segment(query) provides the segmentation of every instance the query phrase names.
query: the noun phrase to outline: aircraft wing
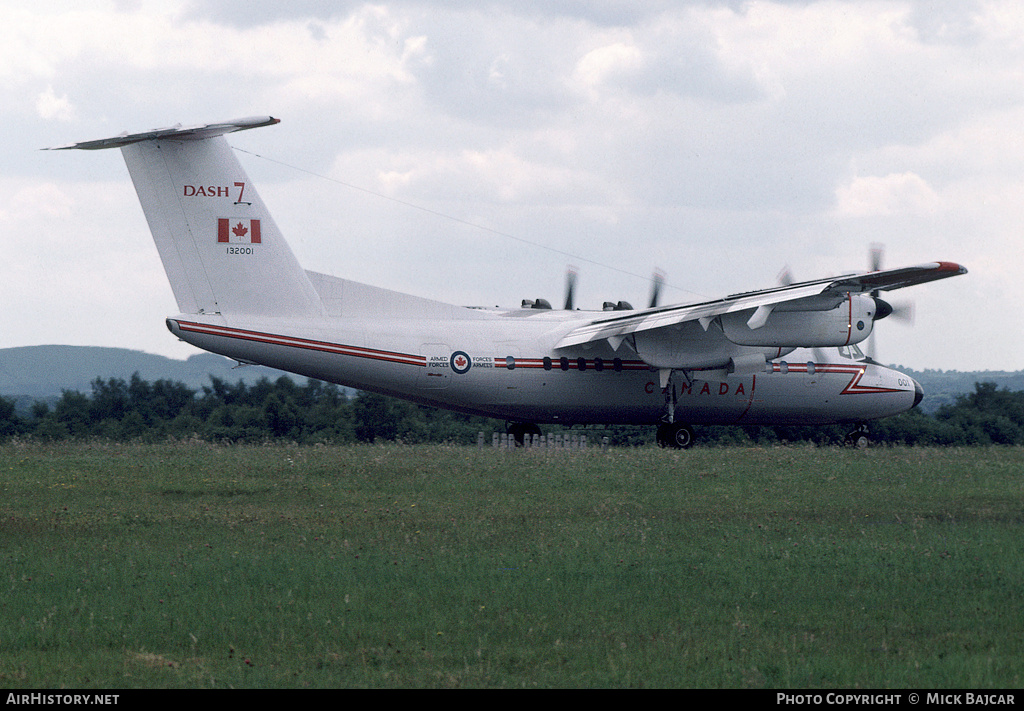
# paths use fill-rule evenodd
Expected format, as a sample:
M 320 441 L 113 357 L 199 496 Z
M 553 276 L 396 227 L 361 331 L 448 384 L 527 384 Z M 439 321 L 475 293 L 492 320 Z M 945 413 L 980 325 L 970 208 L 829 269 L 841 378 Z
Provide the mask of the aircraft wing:
M 701 321 L 705 328 L 716 316 L 739 311 L 773 307 L 777 305 L 815 296 L 843 296 L 848 293 L 858 293 L 892 290 L 967 273 L 965 267 L 949 262 L 934 262 L 916 266 L 847 275 L 798 283 L 762 290 L 732 295 L 718 300 L 692 304 L 657 307 L 600 317 L 567 333 L 555 347 L 560 348 L 606 339 L 610 340 L 616 348 L 621 339 L 635 332 L 661 328 L 695 320 Z

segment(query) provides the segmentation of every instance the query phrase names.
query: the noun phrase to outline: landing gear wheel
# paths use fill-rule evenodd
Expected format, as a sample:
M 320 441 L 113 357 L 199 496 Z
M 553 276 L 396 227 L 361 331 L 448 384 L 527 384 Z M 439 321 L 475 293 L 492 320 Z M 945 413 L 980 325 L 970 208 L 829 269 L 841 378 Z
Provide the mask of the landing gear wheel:
M 659 445 L 664 448 L 687 449 L 693 445 L 695 437 L 694 430 L 689 425 L 681 423 L 666 423 L 659 426 L 657 432 L 657 441 Z
M 845 441 L 848 446 L 858 449 L 865 449 L 870 446 L 869 430 L 866 425 L 860 425 L 853 431 L 846 435 Z
M 532 438 L 533 434 L 539 436 L 542 434 L 539 426 L 532 423 L 514 423 L 507 426 L 507 433 L 513 436 L 517 447 L 523 447 L 527 437 Z

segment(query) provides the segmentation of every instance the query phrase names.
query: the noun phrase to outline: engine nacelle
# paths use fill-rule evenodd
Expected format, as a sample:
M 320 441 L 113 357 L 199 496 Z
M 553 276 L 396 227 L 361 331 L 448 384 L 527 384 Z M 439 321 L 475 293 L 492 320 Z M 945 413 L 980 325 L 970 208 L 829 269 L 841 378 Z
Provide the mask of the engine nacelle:
M 784 355 L 792 350 L 778 347 L 754 349 L 739 348 L 728 340 L 718 327 L 705 329 L 696 321 L 689 321 L 674 326 L 635 332 L 633 339 L 634 348 L 641 359 L 654 369 L 671 369 L 700 370 L 715 369 L 742 374 L 747 374 L 763 370 L 766 361 Z
M 861 342 L 870 335 L 874 320 L 879 317 L 879 302 L 868 294 L 850 294 L 836 306 L 826 309 L 809 309 L 798 301 L 791 303 L 721 315 L 721 323 L 726 339 L 738 345 L 768 347 L 840 347 Z

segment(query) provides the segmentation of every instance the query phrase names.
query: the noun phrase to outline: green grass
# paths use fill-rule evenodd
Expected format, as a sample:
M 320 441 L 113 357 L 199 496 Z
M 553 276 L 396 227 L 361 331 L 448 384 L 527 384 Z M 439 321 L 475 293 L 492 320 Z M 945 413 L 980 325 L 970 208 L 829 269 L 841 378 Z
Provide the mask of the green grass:
M 13 443 L 0 449 L 0 687 L 724 687 L 1019 688 L 1024 647 L 1024 448 L 939 449 L 711 448 L 677 452 L 645 448 L 578 452 L 500 451 L 434 446 L 232 447 L 195 443 L 151 445 Z

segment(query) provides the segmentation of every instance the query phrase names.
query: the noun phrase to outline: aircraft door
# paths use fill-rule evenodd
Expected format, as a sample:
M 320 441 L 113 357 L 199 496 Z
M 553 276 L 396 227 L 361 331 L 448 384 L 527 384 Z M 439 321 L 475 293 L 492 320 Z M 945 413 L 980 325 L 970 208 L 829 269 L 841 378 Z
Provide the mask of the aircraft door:
M 449 386 L 451 373 L 450 358 L 452 353 L 451 349 L 447 344 L 439 343 L 423 344 L 421 348 L 426 357 L 426 367 L 420 381 L 420 388 L 434 390 L 445 389 Z

